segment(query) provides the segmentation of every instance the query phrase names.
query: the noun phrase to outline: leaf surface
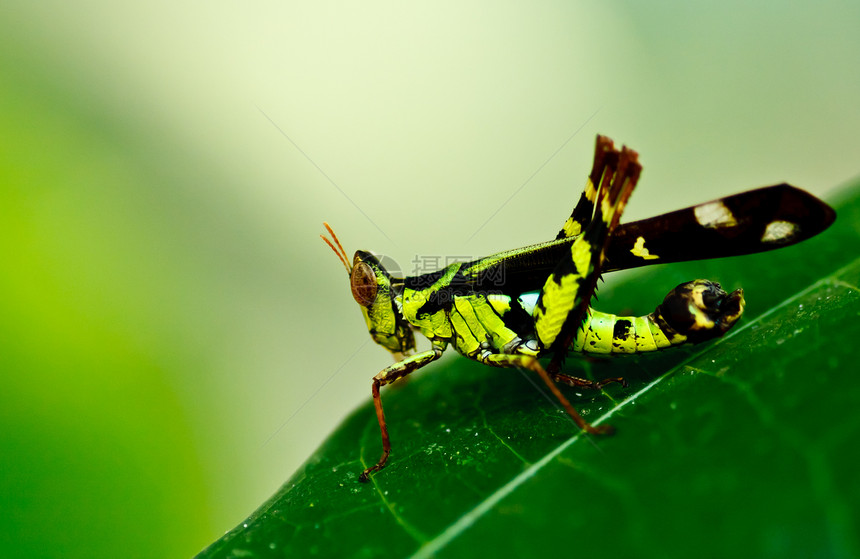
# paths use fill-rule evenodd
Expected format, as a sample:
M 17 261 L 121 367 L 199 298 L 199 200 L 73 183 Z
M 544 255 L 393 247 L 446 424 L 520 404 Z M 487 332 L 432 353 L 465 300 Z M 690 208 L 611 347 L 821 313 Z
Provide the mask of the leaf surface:
M 351 557 L 443 557 L 568 555 L 614 557 L 851 557 L 860 553 L 858 516 L 860 415 L 852 410 L 860 398 L 855 349 L 860 339 L 860 190 L 853 188 L 837 206 L 838 219 L 828 232 L 800 245 L 766 254 L 657 267 L 600 299 L 599 309 L 648 313 L 670 287 L 698 276 L 714 279 L 730 290 L 742 285 L 749 306 L 740 324 L 721 340 L 648 355 L 597 360 L 569 358 L 564 369 L 570 374 L 596 378 L 624 375 L 631 387 L 608 386 L 602 393 L 567 394 L 590 422 L 614 424 L 616 436 L 597 438 L 580 434 L 537 379 L 516 370 L 495 370 L 462 358 L 446 359 L 416 375 L 415 381 L 384 389 L 383 398 L 393 446 L 390 464 L 365 485 L 356 481 L 363 468 L 375 462 L 381 450 L 376 419 L 370 403 L 353 413 L 266 504 L 198 556 L 207 558 L 312 556 Z

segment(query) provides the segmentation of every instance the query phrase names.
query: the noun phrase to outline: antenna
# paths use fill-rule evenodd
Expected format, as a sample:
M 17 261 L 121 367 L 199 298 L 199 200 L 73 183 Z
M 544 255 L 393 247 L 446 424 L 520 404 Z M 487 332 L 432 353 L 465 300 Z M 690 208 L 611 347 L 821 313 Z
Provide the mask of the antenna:
M 323 224 L 328 232 L 334 240 L 334 243 L 324 235 L 320 235 L 323 241 L 333 250 L 347 270 L 347 273 L 351 275 L 352 267 L 348 264 L 349 260 L 346 253 L 334 231 L 326 221 Z

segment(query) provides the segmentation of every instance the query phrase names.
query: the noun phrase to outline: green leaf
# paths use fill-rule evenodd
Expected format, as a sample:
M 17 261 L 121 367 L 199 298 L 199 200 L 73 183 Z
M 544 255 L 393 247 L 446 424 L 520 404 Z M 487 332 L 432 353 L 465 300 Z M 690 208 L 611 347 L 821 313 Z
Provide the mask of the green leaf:
M 831 229 L 809 242 L 772 253 L 654 268 L 599 300 L 601 309 L 647 312 L 671 286 L 696 277 L 711 277 L 732 288 L 743 284 L 748 304 L 745 318 L 730 334 L 714 342 L 649 355 L 598 360 L 570 358 L 565 366 L 569 373 L 594 377 L 624 376 L 632 385 L 626 389 L 613 385 L 600 394 L 569 395 L 582 414 L 594 423 L 611 422 L 618 430 L 614 437 L 581 436 L 536 378 L 519 371 L 490 369 L 462 358 L 443 360 L 401 387 L 389 387 L 382 393 L 393 446 L 390 464 L 367 484 L 358 483 L 358 473 L 377 460 L 381 447 L 375 415 L 369 404 L 352 414 L 271 500 L 198 557 L 278 557 L 315 555 L 337 557 L 441 557 L 565 555 L 615 557 L 850 557 L 860 553 L 858 516 L 860 415 L 850 411 L 860 398 L 854 349 L 860 336 L 860 227 L 860 191 L 856 187 L 838 207 L 839 218 Z

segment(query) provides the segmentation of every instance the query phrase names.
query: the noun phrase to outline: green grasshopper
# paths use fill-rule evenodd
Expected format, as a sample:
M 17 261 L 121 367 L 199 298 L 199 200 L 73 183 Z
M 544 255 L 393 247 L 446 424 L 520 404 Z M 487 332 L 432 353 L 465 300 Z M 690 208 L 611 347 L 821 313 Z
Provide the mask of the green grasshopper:
M 360 307 L 372 339 L 392 353 L 396 361 L 373 377 L 372 394 L 382 438 L 383 453 L 377 463 L 361 472 L 360 481 L 387 465 L 391 447 L 379 389 L 440 358 L 449 344 L 466 357 L 491 366 L 528 369 L 538 374 L 579 428 L 594 435 L 614 432 L 611 426 L 593 426 L 583 419 L 557 387 L 557 382 L 578 388 L 599 389 L 610 383 L 627 384 L 620 377 L 594 381 L 560 373 L 561 362 L 569 351 L 602 354 L 649 352 L 689 342 L 699 342 L 724 335 L 741 317 L 745 304 L 742 289 L 727 294 L 717 282 L 698 279 L 674 287 L 650 315 L 622 317 L 597 311 L 590 306 L 601 273 L 648 265 L 755 253 L 795 244 L 825 230 L 835 219 L 835 211 L 816 197 L 787 184 L 761 188 L 632 223 L 618 223 L 641 172 L 637 153 L 627 147 L 617 150 L 610 139 L 598 135 L 593 166 L 582 195 L 555 240 L 503 252 L 469 262 L 457 262 L 433 273 L 401 278 L 391 276 L 372 253 L 358 250 L 351 262 L 332 229 L 324 224 L 332 239 L 321 236 L 340 259 L 349 273 L 352 295 Z M 432 349 L 414 354 L 416 329 L 430 341 Z M 523 295 L 538 291 L 539 295 L 532 309 Z M 552 358 L 546 369 L 538 360 L 546 355 Z

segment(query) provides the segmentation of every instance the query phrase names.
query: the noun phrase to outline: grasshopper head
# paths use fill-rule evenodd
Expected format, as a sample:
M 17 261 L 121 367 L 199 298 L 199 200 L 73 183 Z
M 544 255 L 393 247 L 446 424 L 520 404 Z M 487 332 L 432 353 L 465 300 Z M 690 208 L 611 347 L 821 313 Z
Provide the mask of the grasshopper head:
M 353 297 L 360 307 L 370 334 L 374 341 L 389 350 L 397 361 L 410 354 L 415 346 L 414 336 L 408 322 L 403 318 L 402 313 L 395 302 L 395 294 L 392 288 L 392 278 L 375 255 L 365 251 L 357 250 L 349 267 L 345 252 L 331 228 L 325 223 L 327 229 L 334 239 L 334 243 L 322 237 L 339 257 L 349 273 L 351 290 Z
M 360 306 L 371 336 L 376 342 L 393 353 L 397 361 L 411 353 L 415 346 L 414 336 L 412 331 L 395 302 L 391 277 L 373 254 L 361 250 L 355 252 L 350 278 L 352 296 Z

